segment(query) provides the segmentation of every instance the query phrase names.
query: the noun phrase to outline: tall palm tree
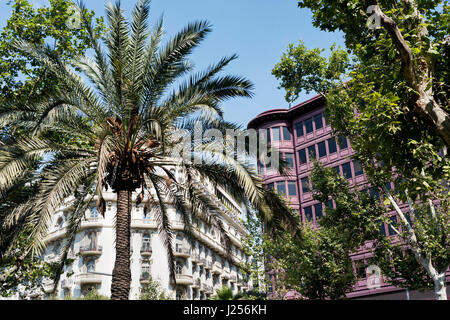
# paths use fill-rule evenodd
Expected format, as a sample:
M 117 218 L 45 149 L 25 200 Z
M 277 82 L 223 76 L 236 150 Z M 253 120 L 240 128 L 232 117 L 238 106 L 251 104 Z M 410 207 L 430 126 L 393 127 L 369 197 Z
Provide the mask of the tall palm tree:
M 61 269 L 71 244 L 90 201 L 96 201 L 100 213 L 105 214 L 104 190 L 110 189 L 117 195 L 117 210 L 115 215 L 116 255 L 112 278 L 111 299 L 128 299 L 131 279 L 130 262 L 130 225 L 132 194 L 137 193 L 136 203 L 145 202 L 145 210 L 154 210 L 160 234 L 166 247 L 171 278 L 175 281 L 172 239 L 167 203 L 172 203 L 183 216 L 187 236 L 192 238 L 192 224 L 200 220 L 206 221 L 217 228 L 222 235 L 229 254 L 231 245 L 218 214 L 224 210 L 197 182 L 199 177 L 207 177 L 216 184 L 230 191 L 238 200 L 259 210 L 267 225 L 277 228 L 295 228 L 296 220 L 282 201 L 272 191 L 267 191 L 251 165 L 238 159 L 236 155 L 215 151 L 215 141 L 194 141 L 195 149 L 190 151 L 192 161 L 170 158 L 171 152 L 180 143 L 172 134 L 177 128 L 192 132 L 195 123 L 201 123 L 204 128 L 216 128 L 222 131 L 237 126 L 223 121 L 220 103 L 227 99 L 237 97 L 251 97 L 252 83 L 242 77 L 217 74 L 237 56 L 225 57 L 204 71 L 186 76 L 193 69 L 187 58 L 211 30 L 209 24 L 203 21 L 190 24 L 172 38 L 165 46 L 161 46 L 163 24 L 161 18 L 152 30 L 148 29 L 149 0 L 139 0 L 133 11 L 131 23 L 126 22 L 119 2 L 106 7 L 109 31 L 102 42 L 94 36 L 93 26 L 84 14 L 86 10 L 83 4 L 79 4 L 83 27 L 89 32 L 94 58 L 78 57 L 68 66 L 48 47 L 36 47 L 24 42 L 15 42 L 15 47 L 41 64 L 64 84 L 66 88 L 47 94 L 40 103 L 16 104 L 12 100 L 0 108 L 0 126 L 6 126 L 13 131 L 17 128 L 31 133 L 25 138 L 14 138 L 0 146 L 0 197 L 26 176 L 32 176 L 26 182 L 39 190 L 14 207 L 2 208 L 0 231 L 18 225 L 31 236 L 30 254 L 40 254 L 45 247 L 44 240 L 53 214 L 69 195 L 75 197 L 69 219 L 61 262 Z M 182 182 L 178 181 L 169 169 L 174 165 L 182 167 L 188 178 Z M 0 247 L 14 242 L 10 238 L 0 237 Z

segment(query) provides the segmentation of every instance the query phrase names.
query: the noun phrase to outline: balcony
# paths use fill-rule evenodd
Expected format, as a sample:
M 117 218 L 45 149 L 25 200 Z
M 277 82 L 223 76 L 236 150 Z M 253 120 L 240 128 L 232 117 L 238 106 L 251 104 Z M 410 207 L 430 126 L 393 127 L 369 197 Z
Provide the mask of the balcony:
M 87 245 L 85 246 L 80 246 L 80 255 L 84 256 L 91 255 L 101 255 L 102 253 L 102 246 L 92 245 Z
M 230 278 L 230 282 L 235 282 L 233 283 L 237 282 L 237 277 L 234 275 L 233 274 Z
M 191 285 L 194 283 L 193 278 L 193 276 L 188 274 L 176 274 L 176 284 L 179 285 Z
M 84 284 L 101 284 L 102 282 L 102 276 L 98 274 L 92 273 L 84 273 L 82 274 L 78 274 L 76 277 L 77 282 L 81 285 Z
M 35 288 L 37 289 L 34 289 L 30 292 L 28 293 L 28 297 L 33 299 L 39 297 L 43 294 L 40 288 Z
M 42 283 L 43 290 L 47 293 L 52 293 L 54 290 L 54 281 L 50 280 L 44 280 Z
M 212 269 L 212 273 L 215 274 L 221 274 L 222 272 L 222 265 L 218 262 L 217 261 L 213 263 Z
M 103 218 L 99 217 L 90 217 L 81 222 L 80 231 L 84 229 L 93 228 L 98 228 L 103 226 Z
M 194 282 L 192 286 L 192 288 L 197 289 L 199 289 L 201 286 L 201 281 L 198 277 Z
M 176 251 L 175 249 L 174 255 L 177 257 L 182 257 L 186 258 L 190 257 L 190 252 L 192 251 L 188 248 L 183 246 L 176 246 Z
M 197 253 L 193 253 L 191 256 L 192 262 L 199 262 L 200 260 L 200 255 Z
M 71 279 L 65 279 L 61 281 L 61 288 L 66 289 L 71 289 L 73 284 L 73 280 Z
M 211 270 L 213 265 L 212 261 L 208 260 L 207 259 L 205 266 L 205 268 Z
M 152 254 L 152 247 L 149 245 L 142 245 L 141 249 L 140 250 L 140 254 L 143 256 L 151 256 Z
M 131 224 L 131 228 L 148 229 L 153 229 L 157 228 L 157 223 L 155 219 L 132 219 Z

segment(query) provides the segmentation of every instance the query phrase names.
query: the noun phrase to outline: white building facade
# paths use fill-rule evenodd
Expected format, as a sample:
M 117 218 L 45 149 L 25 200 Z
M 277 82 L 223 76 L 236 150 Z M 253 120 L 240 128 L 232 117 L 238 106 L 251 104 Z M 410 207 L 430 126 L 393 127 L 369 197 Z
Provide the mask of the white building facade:
M 225 248 L 217 229 L 203 222 L 194 226 L 194 246 L 183 233 L 184 227 L 182 217 L 171 204 L 167 203 L 173 235 L 173 245 L 176 262 L 176 285 L 170 280 L 167 255 L 158 233 L 158 225 L 152 213 L 144 214 L 144 204 L 136 205 L 134 201 L 137 193 L 133 194 L 133 202 L 131 216 L 131 271 L 132 277 L 130 299 L 140 299 L 141 287 L 151 279 L 159 281 L 163 289 L 175 299 L 202 300 L 212 297 L 224 285 L 230 287 L 234 294 L 252 289 L 239 269 L 239 265 L 248 259 L 242 249 L 242 241 L 247 234 L 241 221 L 242 209 L 223 189 L 214 187 L 212 183 L 204 182 L 205 188 L 226 213 L 220 217 L 232 244 L 232 261 L 227 261 Z M 100 215 L 93 200 L 71 246 L 68 257 L 73 262 L 66 265 L 58 283 L 57 290 L 53 292 L 53 282 L 43 284 L 44 291 L 36 290 L 28 294 L 28 299 L 39 299 L 54 295 L 61 299 L 67 296 L 80 297 L 94 289 L 100 294 L 109 297 L 115 257 L 115 238 L 114 219 L 116 211 L 116 195 L 111 192 L 103 192 L 106 203 L 106 210 L 104 216 Z M 49 262 L 58 259 L 65 236 L 68 217 L 72 202 L 69 198 L 55 215 L 52 227 L 46 240 L 47 248 L 42 258 Z M 181 171 L 175 173 L 181 176 Z

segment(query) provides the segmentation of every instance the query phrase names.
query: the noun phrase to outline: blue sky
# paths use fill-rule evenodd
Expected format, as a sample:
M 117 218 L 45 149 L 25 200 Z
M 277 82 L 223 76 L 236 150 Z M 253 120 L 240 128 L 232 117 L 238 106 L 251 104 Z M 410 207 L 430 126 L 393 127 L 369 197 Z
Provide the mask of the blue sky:
M 276 78 L 271 75 L 271 70 L 286 49 L 289 43 L 297 43 L 301 38 L 308 48 L 329 48 L 333 42 L 343 45 L 343 39 L 341 35 L 324 32 L 312 26 L 311 14 L 309 10 L 297 8 L 297 0 L 153 0 L 151 6 L 150 25 L 164 13 L 166 39 L 173 35 L 188 23 L 198 20 L 208 20 L 213 26 L 213 31 L 190 57 L 199 71 L 223 57 L 237 53 L 240 57 L 225 68 L 225 73 L 240 75 L 249 79 L 255 84 L 254 99 L 234 99 L 224 103 L 225 119 L 245 125 L 253 118 L 260 113 L 271 108 L 285 108 L 289 106 L 284 99 L 284 90 L 277 88 L 279 84 Z M 104 15 L 104 4 L 110 0 L 85 0 L 87 7 L 95 11 L 97 16 Z M 3 27 L 10 14 L 11 9 L 6 0 L 0 0 L 0 27 Z M 135 0 L 121 0 L 127 16 L 131 13 Z M 36 5 L 45 5 L 47 0 L 29 0 Z M 301 102 L 314 94 L 301 96 L 297 102 Z

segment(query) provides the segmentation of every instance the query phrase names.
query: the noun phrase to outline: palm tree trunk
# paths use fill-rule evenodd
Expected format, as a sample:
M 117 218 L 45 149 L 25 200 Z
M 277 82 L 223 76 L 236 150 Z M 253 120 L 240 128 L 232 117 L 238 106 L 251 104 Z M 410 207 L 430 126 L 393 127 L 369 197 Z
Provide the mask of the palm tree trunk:
M 116 254 L 115 263 L 112 275 L 111 294 L 111 300 L 128 300 L 129 296 L 131 279 L 130 260 L 130 229 L 132 192 L 128 190 L 117 190 L 117 197 L 116 229 Z

